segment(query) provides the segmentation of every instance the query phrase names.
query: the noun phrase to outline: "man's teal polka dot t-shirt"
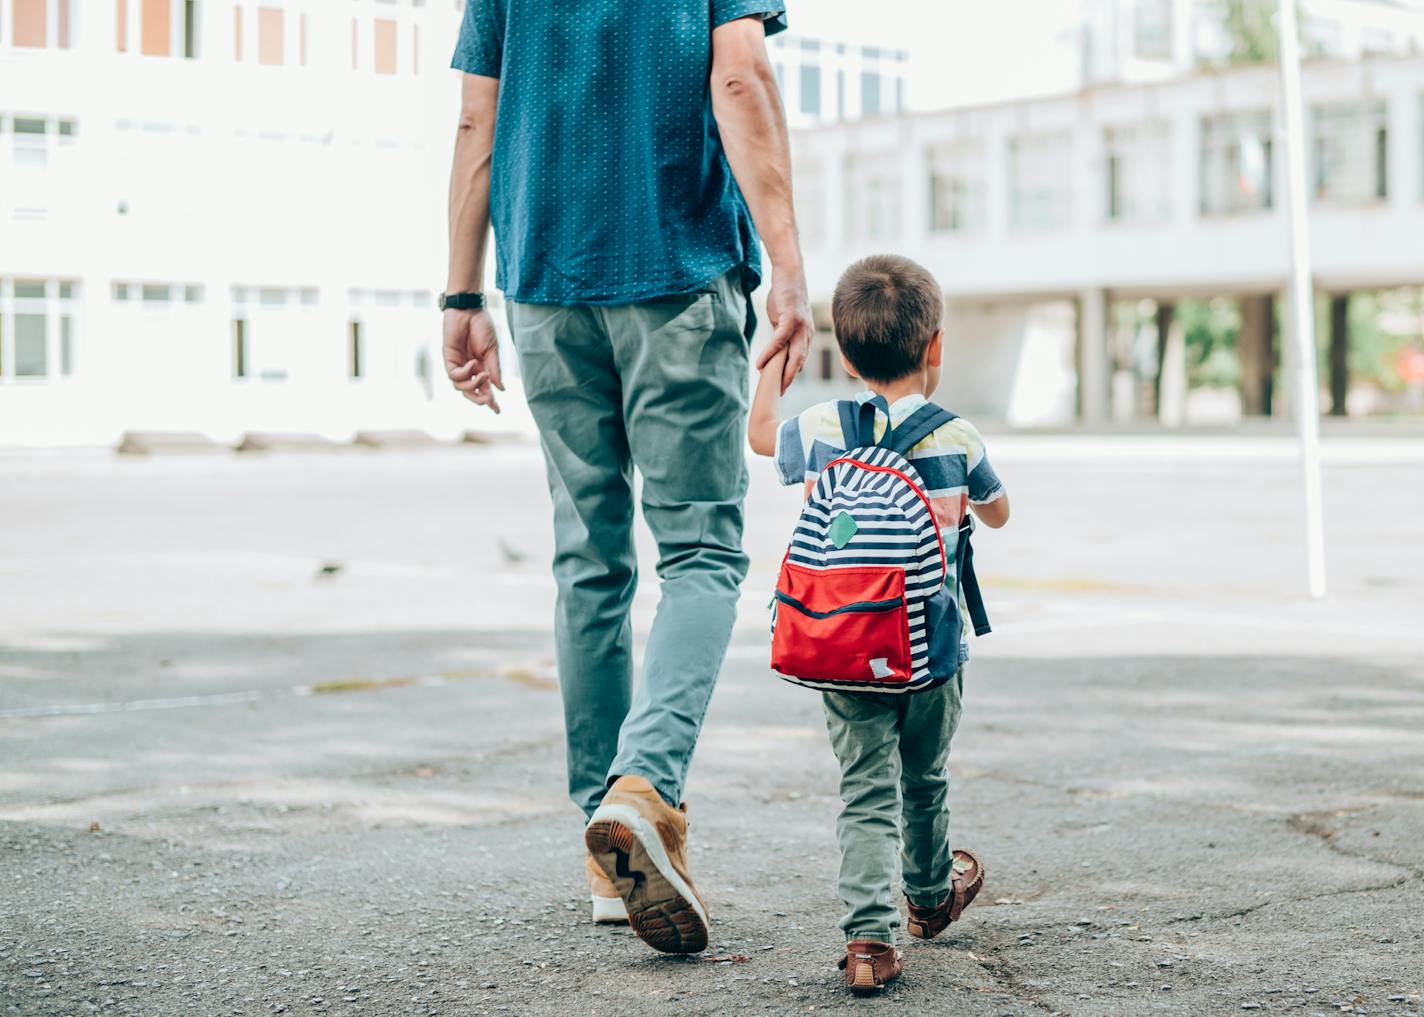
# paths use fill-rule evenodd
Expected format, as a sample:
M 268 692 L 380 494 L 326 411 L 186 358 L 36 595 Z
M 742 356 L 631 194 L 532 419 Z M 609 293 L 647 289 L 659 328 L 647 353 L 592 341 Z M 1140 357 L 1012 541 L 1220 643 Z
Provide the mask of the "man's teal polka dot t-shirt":
M 513 301 L 541 304 L 624 304 L 693 291 L 738 266 L 748 292 L 760 282 L 760 247 L 748 210 L 729 169 L 710 106 L 711 29 L 739 17 L 761 17 L 769 34 L 786 27 L 782 0 L 468 0 L 452 66 L 461 71 L 500 79 L 490 196 L 497 255 L 497 286 Z

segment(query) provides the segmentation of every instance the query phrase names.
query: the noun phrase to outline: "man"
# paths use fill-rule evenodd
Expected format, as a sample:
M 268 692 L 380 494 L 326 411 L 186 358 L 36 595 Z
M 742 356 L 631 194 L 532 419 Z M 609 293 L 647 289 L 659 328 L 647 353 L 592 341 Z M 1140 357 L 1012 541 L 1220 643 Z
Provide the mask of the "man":
M 498 253 L 497 284 L 504 292 L 526 395 L 540 433 L 555 518 L 556 652 L 564 705 L 570 794 L 586 815 L 587 872 L 597 920 L 626 920 L 648 945 L 668 953 L 698 952 L 708 944 L 708 914 L 687 870 L 683 783 L 729 638 L 747 560 L 741 549 L 751 292 L 761 281 L 760 233 L 773 268 L 767 310 L 775 333 L 758 366 L 786 348 L 783 389 L 803 365 L 813 329 L 792 205 L 788 140 L 764 35 L 786 27 L 782 0 L 468 0 L 453 65 L 463 72 L 463 103 L 450 191 L 450 269 L 444 307 L 444 354 L 451 383 L 474 402 L 496 411 L 503 386 L 493 323 L 483 306 L 485 236 L 492 221 Z M 633 696 L 630 608 L 635 588 L 633 469 L 642 474 L 642 512 L 658 544 L 661 599 L 644 654 L 642 682 Z

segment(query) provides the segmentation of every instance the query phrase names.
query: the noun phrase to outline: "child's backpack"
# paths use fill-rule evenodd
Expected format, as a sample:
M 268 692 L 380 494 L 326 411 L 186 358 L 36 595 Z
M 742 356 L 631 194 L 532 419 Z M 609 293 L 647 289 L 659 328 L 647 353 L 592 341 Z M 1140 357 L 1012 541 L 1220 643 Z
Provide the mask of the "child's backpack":
M 929 403 L 874 441 L 875 407 L 890 416 L 883 396 L 862 404 L 847 400 L 838 403 L 844 437 L 855 446 L 825 466 L 806 501 L 780 571 L 773 601 L 772 670 L 788 681 L 816 689 L 892 693 L 915 692 L 944 683 L 955 675 L 960 663 L 962 621 L 953 592 L 946 584 L 948 565 L 943 541 L 921 478 L 906 456 L 914 446 L 957 415 Z M 958 532 L 956 566 L 976 635 L 990 631 L 973 568 L 970 541 L 973 524 L 967 515 Z

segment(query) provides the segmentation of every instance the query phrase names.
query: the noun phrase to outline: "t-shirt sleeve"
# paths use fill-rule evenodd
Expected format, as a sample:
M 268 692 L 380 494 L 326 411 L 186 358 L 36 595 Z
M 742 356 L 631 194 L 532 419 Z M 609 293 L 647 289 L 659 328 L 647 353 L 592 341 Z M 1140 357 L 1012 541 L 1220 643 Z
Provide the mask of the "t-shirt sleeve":
M 974 426 L 965 420 L 963 429 L 967 438 L 967 494 L 971 503 L 984 504 L 995 500 L 1003 494 L 1004 489 L 989 460 L 983 438 Z
M 497 78 L 501 76 L 504 27 L 501 9 L 503 5 L 502 0 L 468 0 L 465 10 L 451 67 L 470 74 Z
M 808 466 L 805 443 L 803 437 L 801 418 L 793 417 L 783 422 L 778 429 L 774 454 L 774 461 L 781 484 L 788 486 L 805 482 L 807 478 Z
M 736 19 L 752 16 L 759 16 L 763 19 L 766 35 L 770 36 L 787 28 L 787 21 L 785 4 L 779 0 L 711 0 L 712 27 L 714 28 Z

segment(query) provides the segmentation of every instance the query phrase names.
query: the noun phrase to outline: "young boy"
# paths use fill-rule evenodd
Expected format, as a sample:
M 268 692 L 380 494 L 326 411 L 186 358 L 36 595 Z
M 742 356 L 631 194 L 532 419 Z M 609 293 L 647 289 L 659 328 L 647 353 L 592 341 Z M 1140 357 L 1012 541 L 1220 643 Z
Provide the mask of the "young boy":
M 950 849 L 946 759 L 960 713 L 967 646 L 960 645 L 960 668 L 951 681 L 911 694 L 823 691 L 829 736 L 841 769 L 842 809 L 837 826 L 841 857 L 838 890 L 848 910 L 840 924 L 847 937 L 847 955 L 840 961 L 848 987 L 859 992 L 876 991 L 901 974 L 901 957 L 894 947 L 899 914 L 892 895 L 897 850 L 901 852 L 902 880 L 908 903 L 908 932 L 918 938 L 932 938 L 954 921 L 982 884 L 984 868 L 971 852 Z M 924 405 L 939 383 L 943 355 L 942 292 L 929 272 L 909 259 L 884 254 L 856 262 L 840 278 L 832 302 L 833 327 L 845 368 L 868 387 L 856 399 L 863 405 L 883 395 L 890 419 L 877 409 L 876 440 Z M 1007 495 L 985 456 L 983 439 L 967 420 L 952 419 L 914 446 L 907 457 L 924 483 L 948 553 L 953 553 L 956 532 L 970 508 L 984 525 L 1000 528 L 1010 516 Z M 784 484 L 806 483 L 808 494 L 823 468 L 855 443 L 855 435 L 844 435 L 836 402 L 821 403 L 782 423 L 778 420 L 782 355 L 763 369 L 751 409 L 748 438 L 755 453 L 773 457 Z M 963 590 L 958 592 L 960 616 L 966 618 Z M 950 583 L 958 568 L 951 560 Z

